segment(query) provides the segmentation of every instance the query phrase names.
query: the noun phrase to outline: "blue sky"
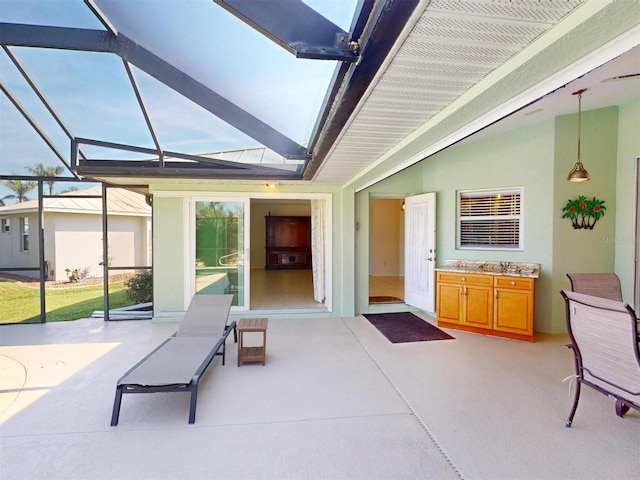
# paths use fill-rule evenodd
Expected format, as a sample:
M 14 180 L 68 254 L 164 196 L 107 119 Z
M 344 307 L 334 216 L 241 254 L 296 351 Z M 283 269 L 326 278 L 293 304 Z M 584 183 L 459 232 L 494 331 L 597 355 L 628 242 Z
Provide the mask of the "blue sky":
M 258 33 L 209 0 L 97 0 L 98 5 L 122 34 L 137 42 L 302 145 L 307 143 L 335 66 L 336 62 L 298 59 Z M 75 136 L 152 148 L 153 142 L 120 58 L 111 54 L 13 47 L 11 51 L 15 54 L 64 120 Z M 132 68 L 163 149 L 195 154 L 228 149 L 237 149 L 258 146 L 256 142 L 133 66 Z M 48 167 L 60 165 L 59 161 L 3 94 L 0 100 L 0 174 L 27 174 L 25 167 L 41 163 Z M 0 0 L 0 21 L 97 29 L 104 29 L 82 0 Z M 43 128 L 61 153 L 69 159 L 70 144 L 66 136 L 39 102 L 3 50 L 0 54 L 0 78 Z M 307 0 L 309 5 L 344 29 L 348 30 L 357 0 Z M 85 148 L 91 158 L 123 158 L 119 152 Z M 8 193 L 4 186 L 0 186 L 0 198 Z M 140 158 L 128 153 L 126 158 Z

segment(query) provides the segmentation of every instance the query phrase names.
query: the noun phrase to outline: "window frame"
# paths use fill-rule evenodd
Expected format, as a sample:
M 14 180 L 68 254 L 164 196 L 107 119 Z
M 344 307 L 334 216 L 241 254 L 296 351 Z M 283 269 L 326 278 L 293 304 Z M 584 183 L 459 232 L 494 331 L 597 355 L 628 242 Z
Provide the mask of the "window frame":
M 6 217 L 1 219 L 1 227 L 0 232 L 2 233 L 9 234 L 11 233 L 11 229 L 10 218 Z
M 25 216 L 20 218 L 20 252 L 29 252 L 29 240 L 30 232 L 29 217 Z
M 456 192 L 456 229 L 457 233 L 456 244 L 456 250 L 478 250 L 501 251 L 524 251 L 524 187 L 519 186 L 517 187 L 508 187 L 460 190 Z M 490 223 L 492 220 L 498 223 L 496 228 L 500 228 L 499 222 L 507 220 L 517 220 L 517 244 L 491 244 L 477 243 L 471 244 L 463 243 L 463 238 L 462 227 L 463 223 L 472 221 L 468 216 L 466 221 L 462 211 L 462 200 L 471 196 L 484 197 L 504 195 L 507 194 L 512 195 L 516 194 L 519 195 L 519 212 L 514 215 L 500 215 L 472 216 L 476 221 L 480 220 Z

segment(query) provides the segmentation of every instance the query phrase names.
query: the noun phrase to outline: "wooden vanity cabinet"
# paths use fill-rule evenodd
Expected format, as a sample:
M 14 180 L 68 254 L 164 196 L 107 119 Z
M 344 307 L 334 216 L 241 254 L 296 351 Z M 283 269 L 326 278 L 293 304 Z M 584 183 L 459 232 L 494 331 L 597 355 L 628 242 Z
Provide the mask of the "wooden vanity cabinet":
M 502 276 L 496 276 L 494 279 L 494 323 L 493 328 L 498 331 L 529 336 L 533 337 L 534 301 L 534 278 L 526 278 Z
M 491 328 L 493 311 L 493 285 L 491 277 L 484 275 L 438 272 L 437 292 L 439 309 L 438 310 L 438 321 L 446 322 L 483 328 Z
M 437 271 L 437 321 L 439 326 L 528 341 L 533 341 L 534 297 L 534 279 L 530 278 L 485 274 L 464 273 Z

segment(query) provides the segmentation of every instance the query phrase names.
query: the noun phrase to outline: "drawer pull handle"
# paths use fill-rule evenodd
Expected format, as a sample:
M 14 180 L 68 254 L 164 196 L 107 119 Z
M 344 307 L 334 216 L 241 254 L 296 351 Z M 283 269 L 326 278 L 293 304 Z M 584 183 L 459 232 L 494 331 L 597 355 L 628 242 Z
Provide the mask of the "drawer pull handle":
M 516 285 L 516 281 L 511 281 L 511 285 L 514 286 Z
M 461 281 L 464 281 L 462 282 L 466 281 L 466 277 L 461 277 Z

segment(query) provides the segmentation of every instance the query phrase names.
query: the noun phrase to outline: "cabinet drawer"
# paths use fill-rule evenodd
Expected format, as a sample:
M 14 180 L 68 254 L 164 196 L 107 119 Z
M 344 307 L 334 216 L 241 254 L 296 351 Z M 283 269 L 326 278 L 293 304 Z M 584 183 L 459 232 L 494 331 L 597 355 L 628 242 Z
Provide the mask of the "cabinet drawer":
M 437 272 L 437 278 L 438 282 L 453 283 L 463 285 L 493 286 L 493 279 L 491 275 L 479 274 L 456 273 L 444 272 Z
M 534 278 L 529 278 L 506 276 L 496 276 L 494 279 L 494 287 L 499 288 L 507 289 L 528 290 L 534 290 Z

